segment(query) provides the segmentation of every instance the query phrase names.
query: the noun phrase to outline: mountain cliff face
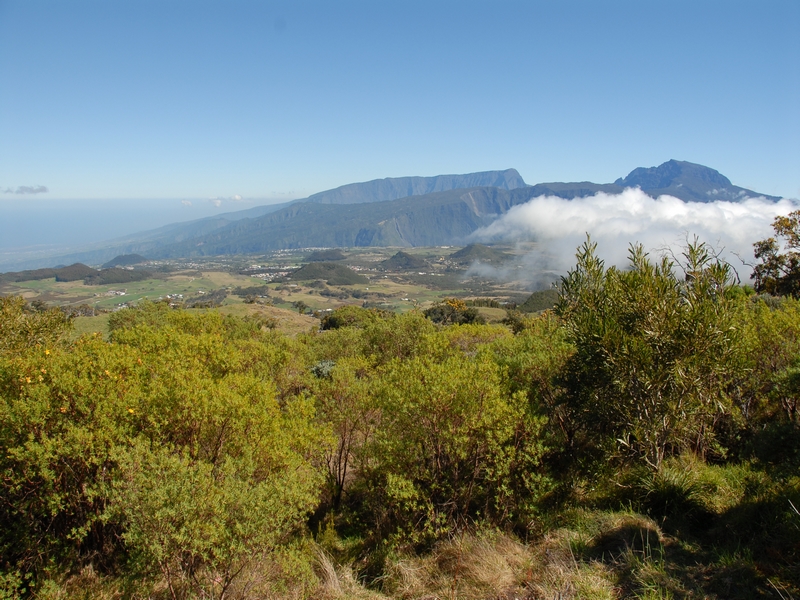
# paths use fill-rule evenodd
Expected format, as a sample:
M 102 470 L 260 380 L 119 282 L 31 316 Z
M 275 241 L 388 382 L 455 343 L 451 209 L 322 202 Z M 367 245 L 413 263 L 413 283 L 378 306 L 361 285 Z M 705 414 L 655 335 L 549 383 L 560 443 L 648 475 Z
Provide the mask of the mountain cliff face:
M 150 251 L 150 257 L 161 258 L 259 252 L 284 248 L 298 248 L 314 246 L 336 247 L 390 246 L 407 247 L 459 243 L 477 228 L 487 225 L 510 208 L 531 198 L 531 187 L 509 190 L 493 187 L 452 190 L 382 202 L 337 205 L 309 203 L 298 203 L 255 219 L 243 219 L 205 235 Z
M 747 197 L 763 196 L 771 200 L 779 200 L 775 197 L 763 195 L 753 191 L 733 185 L 729 179 L 713 169 L 697 164 L 683 161 L 671 160 L 656 167 L 634 169 L 627 177 L 615 180 L 615 185 L 623 188 L 638 187 L 651 196 L 669 195 L 677 197 L 685 201 L 710 202 L 717 200 L 739 201 Z
M 510 190 L 528 186 L 514 168 L 503 171 L 491 171 L 460 175 L 442 175 L 431 177 L 411 177 L 387 178 L 361 183 L 350 184 L 309 196 L 304 202 L 323 204 L 351 204 L 389 201 L 411 196 L 416 196 L 452 190 L 479 187 L 493 187 Z

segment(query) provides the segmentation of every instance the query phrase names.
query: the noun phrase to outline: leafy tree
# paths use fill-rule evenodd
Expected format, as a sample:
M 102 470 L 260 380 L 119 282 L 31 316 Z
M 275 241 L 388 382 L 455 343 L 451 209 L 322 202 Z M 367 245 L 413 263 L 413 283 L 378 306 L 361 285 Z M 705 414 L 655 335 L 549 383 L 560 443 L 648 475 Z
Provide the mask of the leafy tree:
M 676 264 L 664 257 L 658 264 L 651 261 L 640 245 L 630 247 L 630 269 L 606 268 L 596 254 L 596 245 L 588 239 L 578 251 L 577 266 L 562 279 L 562 294 L 555 311 L 562 318 L 575 349 L 566 369 L 567 408 L 586 436 L 590 447 L 618 450 L 638 457 L 656 469 L 668 455 L 690 448 L 701 454 L 714 447 L 714 425 L 718 418 L 732 409 L 727 389 L 731 376 L 736 336 L 733 305 L 725 293 L 731 281 L 729 266 L 714 258 L 705 243 L 690 243 L 683 254 L 683 279 L 675 274 Z
M 97 338 L 81 340 L 69 351 L 60 348 L 50 351 L 33 350 L 0 362 L 0 470 L 3 474 L 0 485 L 0 554 L 13 568 L 30 575 L 38 573 L 52 563 L 77 562 L 81 556 L 97 555 L 99 569 L 113 561 L 116 549 L 114 525 L 104 525 L 100 518 L 106 508 L 115 469 L 110 449 L 120 446 L 133 431 L 135 407 L 140 406 L 136 386 L 131 385 L 142 372 L 134 356 L 115 352 L 108 344 Z
M 798 368 L 800 364 L 800 301 L 790 298 L 784 298 L 778 303 L 768 302 L 762 297 L 755 297 L 742 305 L 736 319 L 741 332 L 742 350 L 736 376 L 733 382 L 737 390 L 736 399 L 741 413 L 751 428 L 758 428 L 769 422 L 785 419 L 792 423 L 800 423 L 800 416 Z
M 752 274 L 756 291 L 774 295 L 800 297 L 800 237 L 800 211 L 793 211 L 789 215 L 776 217 L 772 225 L 776 236 L 759 241 L 754 244 L 754 249 L 755 258 L 761 261 L 754 269 Z
M 414 311 L 408 313 L 375 320 L 365 327 L 363 336 L 364 344 L 363 354 L 376 366 L 386 364 L 395 359 L 406 359 L 425 352 L 431 335 L 435 333 L 436 329 L 435 325 L 418 312 Z
M 444 325 L 459 324 L 484 323 L 485 321 L 476 308 L 467 306 L 463 301 L 453 298 L 448 298 L 424 311 L 424 315 L 433 322 Z
M 520 321 L 520 329 L 516 335 L 497 339 L 483 348 L 507 374 L 505 381 L 511 393 L 525 393 L 533 413 L 547 415 L 549 428 L 558 438 L 551 444 L 555 449 L 571 447 L 577 424 L 571 417 L 565 399 L 565 390 L 560 379 L 575 349 L 568 339 L 568 331 L 550 311 L 535 317 Z
M 316 401 L 317 415 L 321 422 L 331 427 L 334 435 L 333 442 L 325 451 L 331 502 L 334 508 L 339 508 L 346 485 L 352 478 L 353 464 L 358 453 L 373 436 L 378 420 L 378 412 L 372 399 L 370 388 L 374 383 L 369 376 L 371 371 L 363 358 L 350 359 L 346 358 L 336 363 L 329 361 L 321 361 L 330 369 L 315 371 L 316 379 L 312 389 Z
M 393 315 L 381 310 L 372 308 L 366 309 L 358 306 L 350 305 L 345 305 L 324 316 L 321 321 L 321 330 L 328 330 L 338 329 L 342 327 L 363 327 L 380 319 L 384 319 Z
M 195 460 L 185 453 L 164 446 L 140 444 L 128 451 L 121 460 L 121 477 L 115 488 L 110 516 L 117 516 L 124 525 L 123 539 L 137 560 L 136 567 L 145 574 L 155 567 L 167 583 L 173 598 L 195 596 L 222 598 L 228 597 L 232 588 L 247 589 L 253 565 L 275 551 L 298 531 L 316 500 L 317 475 L 300 456 L 287 453 L 285 441 L 277 443 L 274 432 L 266 441 L 268 446 L 250 449 L 237 456 L 220 456 L 217 461 Z

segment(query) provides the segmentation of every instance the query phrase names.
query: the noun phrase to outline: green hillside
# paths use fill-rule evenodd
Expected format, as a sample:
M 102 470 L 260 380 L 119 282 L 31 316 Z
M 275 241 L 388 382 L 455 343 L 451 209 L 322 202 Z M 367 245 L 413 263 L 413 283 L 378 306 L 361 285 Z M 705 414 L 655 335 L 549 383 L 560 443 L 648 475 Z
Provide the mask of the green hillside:
M 318 262 L 305 265 L 293 273 L 289 278 L 295 281 L 320 280 L 324 280 L 330 285 L 346 285 L 367 284 L 368 280 L 348 267 L 340 264 L 329 262 Z
M 0 598 L 107 600 L 113 598 L 191 599 L 358 600 L 541 598 L 629 600 L 739 600 L 800 597 L 800 421 L 797 408 L 800 299 L 752 294 L 736 284 L 733 271 L 701 243 L 686 247 L 681 265 L 651 260 L 640 245 L 633 247 L 628 268 L 606 267 L 588 240 L 562 282 L 557 310 L 538 315 L 508 314 L 507 324 L 481 324 L 475 308 L 456 298 L 401 314 L 349 305 L 338 308 L 295 335 L 284 335 L 260 307 L 242 317 L 214 308 L 184 310 L 166 302 L 143 302 L 107 316 L 106 335 L 74 335 L 71 315 L 19 297 L 0 297 Z M 305 276 L 318 277 L 347 267 L 325 262 L 306 265 Z M 227 294 L 221 288 L 199 300 L 206 307 Z M 293 297 L 296 317 L 308 307 L 300 295 Z
M 102 265 L 101 268 L 105 269 L 115 267 L 131 266 L 145 262 L 149 260 L 138 254 L 126 254 L 122 255 L 119 255 Z
M 8 272 L 0 275 L 0 280 L 10 282 L 19 282 L 54 278 L 58 281 L 63 282 L 77 281 L 90 276 L 97 275 L 98 271 L 81 263 L 76 263 L 69 266 L 54 268 L 47 268 L 14 272 Z
M 153 277 L 153 273 L 145 270 L 132 270 L 116 268 L 104 269 L 85 278 L 85 283 L 88 285 L 120 284 L 146 280 Z
M 476 261 L 492 264 L 500 264 L 512 257 L 505 252 L 480 244 L 471 244 L 453 253 L 449 256 L 450 260 L 462 265 L 468 265 Z
M 460 243 L 475 230 L 488 224 L 511 207 L 530 199 L 529 187 L 509 191 L 498 188 L 473 188 L 466 190 L 454 190 L 384 202 L 346 205 L 298 203 L 256 219 L 243 219 L 206 235 L 149 252 L 155 258 L 265 252 L 271 250 L 320 246 L 333 247 L 395 246 L 404 247 L 429 246 Z
M 553 308 L 558 300 L 559 294 L 558 290 L 554 289 L 549 289 L 547 290 L 533 292 L 529 298 L 522 304 L 518 306 L 518 310 L 529 313 L 542 311 Z
M 391 257 L 379 263 L 380 267 L 385 270 L 390 271 L 416 270 L 425 269 L 430 267 L 429 263 L 423 259 L 411 255 L 402 251 L 400 251 Z

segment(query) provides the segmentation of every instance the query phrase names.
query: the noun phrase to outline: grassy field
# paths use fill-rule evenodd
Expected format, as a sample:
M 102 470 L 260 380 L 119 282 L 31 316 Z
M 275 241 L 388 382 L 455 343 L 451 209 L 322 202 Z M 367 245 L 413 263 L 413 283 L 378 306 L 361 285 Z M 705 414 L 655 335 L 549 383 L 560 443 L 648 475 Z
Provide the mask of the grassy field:
M 0 293 L 21 295 L 29 300 L 38 299 L 53 305 L 62 306 L 75 306 L 86 303 L 101 309 L 112 309 L 122 303 L 137 302 L 146 298 L 153 300 L 172 294 L 196 295 L 201 291 L 208 291 L 233 284 L 236 280 L 235 276 L 222 272 L 208 272 L 199 277 L 194 275 L 178 274 L 124 284 L 95 286 L 85 285 L 82 281 L 68 282 L 57 282 L 53 279 L 12 283 L 5 283 L 0 286 Z M 242 276 L 237 276 L 243 281 L 250 280 Z M 117 295 L 112 292 L 124 292 L 124 295 Z
M 83 335 L 98 333 L 102 335 L 104 339 L 108 337 L 108 326 L 109 314 L 104 314 L 92 317 L 78 317 L 73 320 L 74 329 L 73 334 L 73 340 Z

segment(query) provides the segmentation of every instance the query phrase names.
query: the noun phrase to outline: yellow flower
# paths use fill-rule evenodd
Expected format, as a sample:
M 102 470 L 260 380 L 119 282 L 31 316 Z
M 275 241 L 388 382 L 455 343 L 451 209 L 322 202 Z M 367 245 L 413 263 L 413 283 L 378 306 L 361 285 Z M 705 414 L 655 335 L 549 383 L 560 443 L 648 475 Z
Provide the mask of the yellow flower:
M 128 408 L 128 412 L 131 414 L 135 414 L 133 413 L 135 412 L 133 408 Z
M 61 407 L 60 410 L 61 413 L 65 413 L 67 410 L 67 408 L 65 407 Z
M 45 354 L 48 355 L 50 354 L 50 351 L 47 349 L 45 349 Z
M 107 370 L 104 371 L 107 376 L 110 376 L 110 372 Z
M 31 379 L 30 377 L 26 377 L 26 379 L 27 383 L 31 383 Z

